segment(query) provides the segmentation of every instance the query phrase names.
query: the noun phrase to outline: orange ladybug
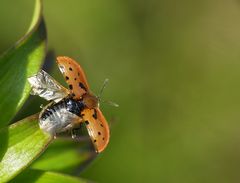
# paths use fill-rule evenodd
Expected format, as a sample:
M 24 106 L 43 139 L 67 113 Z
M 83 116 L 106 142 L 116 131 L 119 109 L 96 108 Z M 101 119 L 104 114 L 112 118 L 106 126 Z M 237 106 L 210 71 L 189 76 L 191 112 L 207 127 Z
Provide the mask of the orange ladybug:
M 58 66 L 66 81 L 70 89 L 67 89 L 61 85 L 43 70 L 40 71 L 35 75 L 29 78 L 28 79 L 32 89 L 31 92 L 32 95 L 38 95 L 43 98 L 47 100 L 52 102 L 43 108 L 39 116 L 39 125 L 41 129 L 55 136 L 57 133 L 62 132 L 68 130 L 72 130 L 81 123 L 85 123 L 88 133 L 95 148 L 96 152 L 102 152 L 106 147 L 109 141 L 110 136 L 109 127 L 107 122 L 104 116 L 99 108 L 99 97 L 93 95 L 89 88 L 84 72 L 80 65 L 74 60 L 65 56 L 57 57 L 57 62 Z

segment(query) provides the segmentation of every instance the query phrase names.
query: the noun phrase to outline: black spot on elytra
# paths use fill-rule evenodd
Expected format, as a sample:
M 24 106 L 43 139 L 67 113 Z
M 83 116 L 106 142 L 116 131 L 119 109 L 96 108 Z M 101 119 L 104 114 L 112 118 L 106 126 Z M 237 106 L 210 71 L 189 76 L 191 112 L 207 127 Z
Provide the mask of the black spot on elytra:
M 68 76 L 65 77 L 67 81 L 68 79 L 69 81 L 69 77 Z
M 97 140 L 95 138 L 94 142 L 95 144 Z
M 98 132 L 98 135 L 101 135 L 101 132 Z
M 73 70 L 70 66 L 69 69 L 71 72 Z
M 79 82 L 79 87 L 80 87 L 86 91 L 87 91 L 86 87 L 82 84 L 84 83 Z
M 105 140 L 104 136 L 102 139 L 103 140 Z
M 103 124 L 100 124 L 101 127 L 104 127 Z
M 69 87 L 71 91 L 73 88 L 73 87 L 70 83 Z
M 78 78 L 74 78 L 75 82 L 77 79 Z
M 85 124 L 88 125 L 89 125 L 89 121 L 85 121 Z
M 92 114 L 93 118 L 97 119 L 97 113 L 96 109 L 94 109 L 94 113 L 93 116 Z
M 78 71 L 78 76 L 80 76 L 80 73 Z

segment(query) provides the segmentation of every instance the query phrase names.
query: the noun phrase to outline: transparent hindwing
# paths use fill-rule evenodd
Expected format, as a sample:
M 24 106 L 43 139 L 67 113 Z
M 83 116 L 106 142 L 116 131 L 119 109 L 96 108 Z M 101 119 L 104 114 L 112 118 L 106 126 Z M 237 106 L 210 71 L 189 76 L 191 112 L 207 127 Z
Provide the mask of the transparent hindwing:
M 51 100 L 55 102 L 57 102 L 59 101 L 68 95 L 68 90 L 60 84 L 47 73 L 43 70 L 42 70 L 37 73 L 37 74 L 33 76 L 28 78 L 28 82 L 30 83 L 31 87 L 31 94 L 33 95 L 37 95 L 49 101 Z

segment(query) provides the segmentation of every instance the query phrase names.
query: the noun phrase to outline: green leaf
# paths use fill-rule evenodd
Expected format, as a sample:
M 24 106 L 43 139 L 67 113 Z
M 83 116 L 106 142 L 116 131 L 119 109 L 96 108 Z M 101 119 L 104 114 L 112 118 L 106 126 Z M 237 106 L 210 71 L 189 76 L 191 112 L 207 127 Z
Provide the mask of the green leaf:
M 72 173 L 76 168 L 86 164 L 86 162 L 88 162 L 96 157 L 96 153 L 92 151 L 86 150 L 88 151 L 82 151 L 83 145 L 82 143 L 67 140 L 59 139 L 50 144 L 48 148 L 40 158 L 31 165 L 32 168 L 37 169 L 48 171 L 56 171 L 66 173 Z
M 24 37 L 18 41 L 15 45 L 4 53 L 0 58 L 0 100 L 0 109 L 1 113 L 0 118 L 0 127 L 3 127 L 7 125 L 24 103 L 28 96 L 29 96 L 30 88 L 29 84 L 27 82 L 27 78 L 38 72 L 40 68 L 45 57 L 46 47 L 46 30 L 42 15 L 41 0 L 36 0 L 36 4 L 34 14 L 30 28 Z
M 19 183 L 21 182 L 24 183 L 85 183 L 88 181 L 75 177 L 58 173 L 41 171 L 42 170 L 34 170 L 30 169 L 26 171 L 25 171 L 19 175 L 14 179 L 9 183 Z
M 0 142 L 1 146 L 0 151 L 0 160 L 1 158 L 0 167 L 0 182 L 7 182 L 15 176 L 22 171 L 34 160 L 38 157 L 40 153 L 44 151 L 49 143 L 51 142 L 52 138 L 51 136 L 45 133 L 39 128 L 38 121 L 38 115 L 33 115 L 18 122 L 14 124 L 0 130 Z

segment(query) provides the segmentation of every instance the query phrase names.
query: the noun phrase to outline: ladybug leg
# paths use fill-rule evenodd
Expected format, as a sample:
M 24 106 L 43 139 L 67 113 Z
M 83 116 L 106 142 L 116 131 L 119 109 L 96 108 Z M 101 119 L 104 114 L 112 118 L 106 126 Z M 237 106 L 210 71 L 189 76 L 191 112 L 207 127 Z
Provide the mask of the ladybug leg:
M 78 137 L 77 133 L 77 129 L 72 129 L 71 131 L 71 135 L 72 139 L 77 139 Z
M 83 134 L 82 127 L 83 126 L 79 126 L 77 127 L 76 127 L 71 130 L 71 135 L 72 139 L 78 142 L 84 142 L 89 141 L 89 137 L 88 136 Z

